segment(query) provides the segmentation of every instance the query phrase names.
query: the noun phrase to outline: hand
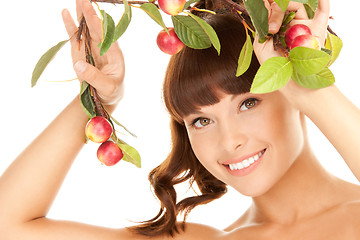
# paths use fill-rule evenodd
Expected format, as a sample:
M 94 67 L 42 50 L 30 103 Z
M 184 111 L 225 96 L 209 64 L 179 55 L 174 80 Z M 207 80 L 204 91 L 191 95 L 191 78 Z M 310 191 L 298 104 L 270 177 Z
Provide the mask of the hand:
M 312 35 L 318 38 L 322 46 L 324 46 L 327 32 L 328 19 L 329 17 L 330 0 L 319 0 L 319 5 L 316 11 L 315 15 L 313 19 L 309 19 L 302 3 L 290 1 L 287 11 L 296 11 L 295 17 L 289 25 L 301 24 L 305 24 L 312 30 Z M 266 8 L 268 9 L 269 15 L 269 33 L 274 34 L 278 32 L 280 28 L 285 14 L 273 0 L 264 0 Z M 260 63 L 261 64 L 269 58 L 283 55 L 279 52 L 275 51 L 273 47 L 273 39 L 271 38 L 262 44 L 258 42 L 258 38 L 256 36 L 254 43 L 254 50 L 257 57 Z
M 296 11 L 295 18 L 291 21 L 290 25 L 301 24 L 305 24 L 311 29 L 312 35 L 318 38 L 323 47 L 324 46 L 326 38 L 330 4 L 328 0 L 319 0 L 319 5 L 317 10 L 313 19 L 309 19 L 303 5 L 298 2 L 290 2 L 287 11 Z M 291 80 L 279 90 L 294 107 L 302 111 L 304 99 L 308 97 L 310 93 L 318 90 L 301 87 Z M 279 31 L 285 14 L 273 0 L 264 0 L 266 8 L 268 9 L 269 15 L 269 33 L 275 34 Z M 283 56 L 281 52 L 274 50 L 272 37 L 263 44 L 259 43 L 257 37 L 255 37 L 254 44 L 254 51 L 260 63 L 261 64 L 271 57 Z
M 84 16 L 90 32 L 91 40 L 91 45 L 92 53 L 97 67 L 95 67 L 85 62 L 85 44 L 83 40 L 79 42 L 76 39 L 76 35 L 78 28 L 75 23 L 68 10 L 65 9 L 62 13 L 64 24 L 70 39 L 73 64 L 80 81 L 86 81 L 95 88 L 100 99 L 104 105 L 112 105 L 118 102 L 122 97 L 124 88 L 123 83 L 125 68 L 123 55 L 117 43 L 113 43 L 110 48 L 104 56 L 100 56 L 100 48 L 96 46 L 102 41 L 102 31 L 101 22 L 90 2 L 87 0 L 76 0 L 77 18 L 80 21 L 83 15 Z

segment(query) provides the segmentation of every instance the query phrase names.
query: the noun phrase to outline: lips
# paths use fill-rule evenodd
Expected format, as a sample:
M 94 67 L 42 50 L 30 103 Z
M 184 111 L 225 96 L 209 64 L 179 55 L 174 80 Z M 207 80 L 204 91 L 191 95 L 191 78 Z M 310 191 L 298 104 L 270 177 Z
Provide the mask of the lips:
M 223 164 L 231 174 L 239 176 L 244 176 L 251 173 L 258 165 L 261 161 L 266 149 L 263 149 L 262 151 L 252 154 L 249 156 L 245 156 L 240 159 L 235 159 L 228 162 L 224 163 Z

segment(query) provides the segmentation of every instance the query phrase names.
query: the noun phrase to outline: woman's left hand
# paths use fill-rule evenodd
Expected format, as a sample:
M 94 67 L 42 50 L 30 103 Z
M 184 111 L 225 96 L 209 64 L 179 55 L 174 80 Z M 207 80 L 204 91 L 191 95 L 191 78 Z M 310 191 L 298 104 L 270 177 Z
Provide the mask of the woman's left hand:
M 324 46 L 325 41 L 327 32 L 328 18 L 329 18 L 330 0 L 319 0 L 319 5 L 316 11 L 313 19 L 309 19 L 303 4 L 302 3 L 290 1 L 288 6 L 287 11 L 296 11 L 295 18 L 291 21 L 290 25 L 301 24 L 305 24 L 311 29 L 312 35 L 316 37 L 320 42 L 321 46 Z M 273 0 L 264 0 L 266 8 L 268 9 L 269 15 L 268 19 L 269 25 L 269 33 L 274 34 L 278 32 L 282 24 L 283 19 L 285 14 Z M 261 64 L 269 58 L 277 56 L 282 56 L 280 52 L 274 50 L 272 38 L 268 39 L 265 43 L 262 44 L 258 42 L 258 38 L 256 36 L 254 43 L 254 50 L 257 57 L 260 63 Z
M 324 46 L 326 38 L 329 15 L 330 0 L 319 0 L 319 5 L 316 11 L 313 19 L 309 19 L 303 4 L 298 2 L 290 2 L 287 11 L 296 11 L 295 18 L 291 21 L 290 25 L 301 24 L 305 24 L 311 29 L 312 35 L 318 38 L 322 47 Z M 302 111 L 303 101 L 308 95 L 308 93 L 316 90 L 304 88 L 298 85 L 291 80 L 286 85 L 279 90 L 288 100 L 294 107 Z M 273 0 L 264 0 L 266 6 L 269 12 L 269 33 L 275 34 L 279 31 L 285 14 Z M 281 52 L 275 51 L 272 38 L 268 39 L 264 44 L 259 43 L 257 37 L 255 37 L 254 45 L 254 51 L 260 63 L 261 64 L 271 57 L 283 56 Z

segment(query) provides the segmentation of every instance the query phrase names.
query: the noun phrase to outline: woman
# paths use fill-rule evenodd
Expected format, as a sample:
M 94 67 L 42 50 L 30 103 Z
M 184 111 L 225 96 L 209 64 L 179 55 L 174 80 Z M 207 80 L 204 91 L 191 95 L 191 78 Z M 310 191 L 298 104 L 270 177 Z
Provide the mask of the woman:
M 173 148 L 167 160 L 152 172 L 150 176 L 154 189 L 162 204 L 162 209 L 157 217 L 137 227 L 129 229 L 111 229 L 96 227 L 70 222 L 49 220 L 45 215 L 76 155 L 83 145 L 84 134 L 83 129 L 87 119 L 77 97 L 17 159 L 0 178 L 0 230 L 3 239 L 145 239 L 149 236 L 155 239 L 281 239 L 356 239 L 360 234 L 357 229 L 360 193 L 359 187 L 336 178 L 325 171 L 318 163 L 309 146 L 306 134 L 305 115 L 314 122 L 337 149 L 358 179 L 360 175 L 356 146 L 359 141 L 360 129 L 357 124 L 360 119 L 360 112 L 333 86 L 319 90 L 303 89 L 291 82 L 279 91 L 261 95 L 249 94 L 248 90 L 258 65 L 255 58 L 247 74 L 239 79 L 233 79 L 236 68 L 233 55 L 238 55 L 242 43 L 231 45 L 231 40 L 244 35 L 243 31 L 233 31 L 236 21 L 231 17 L 210 18 L 222 41 L 223 51 L 219 62 L 213 60 L 214 49 L 210 49 L 199 52 L 187 48 L 172 59 L 167 72 L 164 87 L 164 100 L 171 115 Z M 78 43 L 72 38 L 74 67 L 80 79 L 85 80 L 95 87 L 110 113 L 122 95 L 124 68 L 122 54 L 115 43 L 104 58 L 96 57 L 100 71 L 81 61 Z M 241 193 L 252 197 L 253 203 L 246 213 L 225 230 L 219 230 L 203 225 L 188 223 L 184 225 L 176 222 L 176 214 L 180 211 L 188 211 L 198 204 L 206 203 L 221 196 L 226 190 L 226 185 L 230 185 Z M 314 20 L 307 20 L 304 10 L 298 3 L 291 3 L 290 10 L 298 10 L 295 22 L 304 22 L 312 28 L 312 32 L 324 42 L 329 9 L 328 1 L 322 0 Z M 77 0 L 78 17 L 85 15 L 95 47 L 101 39 L 101 27 L 98 19 L 88 0 Z M 173 185 L 187 179 L 196 182 L 202 192 L 201 196 L 176 203 Z M 278 56 L 279 52 L 274 51 L 271 40 L 263 44 L 258 44 L 255 38 L 254 48 L 260 64 L 270 57 Z M 271 33 L 277 32 L 283 15 L 277 5 L 268 3 Z M 64 10 L 63 17 L 69 36 L 73 36 L 77 29 L 68 12 Z M 223 26 L 232 26 L 228 30 Z M 66 137 L 72 135 L 71 141 Z M 217 64 L 214 68 L 210 63 Z

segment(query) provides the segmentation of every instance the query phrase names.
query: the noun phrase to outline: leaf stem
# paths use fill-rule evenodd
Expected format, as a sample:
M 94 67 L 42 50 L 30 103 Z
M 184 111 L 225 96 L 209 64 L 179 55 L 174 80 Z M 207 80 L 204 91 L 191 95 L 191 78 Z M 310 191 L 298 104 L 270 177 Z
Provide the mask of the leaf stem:
M 193 10 L 197 11 L 210 13 L 215 15 L 216 13 L 213 11 L 205 9 L 200 9 L 196 7 L 192 7 L 191 10 Z
M 238 11 L 247 15 L 249 15 L 247 10 L 246 10 L 245 6 L 243 6 L 234 2 L 231 0 L 220 0 L 223 4 L 228 5 L 226 6 L 233 10 Z
M 62 80 L 44 80 L 42 81 L 49 82 L 69 82 L 74 81 L 80 79 L 78 78 L 72 78 L 74 79 Z

